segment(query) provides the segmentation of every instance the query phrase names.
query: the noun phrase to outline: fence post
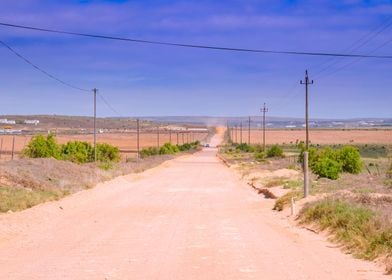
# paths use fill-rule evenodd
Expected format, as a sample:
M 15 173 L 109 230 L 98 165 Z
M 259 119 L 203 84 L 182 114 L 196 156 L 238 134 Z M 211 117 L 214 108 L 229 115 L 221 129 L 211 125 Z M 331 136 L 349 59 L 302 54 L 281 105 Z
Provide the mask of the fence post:
M 14 135 L 12 141 L 12 145 L 11 160 L 15 159 L 14 158 L 14 154 L 15 142 L 15 137 Z
M 304 152 L 303 168 L 304 172 L 304 197 L 306 198 L 308 196 L 309 192 L 309 182 L 308 165 L 308 151 Z

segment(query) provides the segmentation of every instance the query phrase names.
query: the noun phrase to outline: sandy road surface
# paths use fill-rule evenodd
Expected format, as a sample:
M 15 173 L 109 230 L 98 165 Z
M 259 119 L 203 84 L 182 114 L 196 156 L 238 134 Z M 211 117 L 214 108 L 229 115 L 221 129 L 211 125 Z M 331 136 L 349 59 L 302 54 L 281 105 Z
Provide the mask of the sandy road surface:
M 125 176 L 100 185 L 93 189 L 75 194 L 60 201 L 44 204 L 23 212 L 0 215 L 0 279 L 346 279 L 389 279 L 374 264 L 361 261 L 344 254 L 316 234 L 294 227 L 271 210 L 271 201 L 263 200 L 246 186 L 240 183 L 234 174 L 215 157 L 216 150 L 212 148 L 196 154 L 175 159 L 142 174 Z M 212 141 L 220 141 L 216 136 Z

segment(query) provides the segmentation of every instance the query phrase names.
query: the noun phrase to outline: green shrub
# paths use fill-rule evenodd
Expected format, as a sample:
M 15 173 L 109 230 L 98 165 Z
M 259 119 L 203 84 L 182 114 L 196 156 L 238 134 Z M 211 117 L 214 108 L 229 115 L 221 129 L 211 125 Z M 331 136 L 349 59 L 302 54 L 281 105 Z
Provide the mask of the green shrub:
M 175 145 L 173 145 L 170 143 L 165 143 L 161 148 L 160 147 L 159 154 L 163 155 L 166 154 L 174 154 L 178 152 L 179 152 L 179 148 Z
M 342 171 L 342 165 L 338 162 L 328 157 L 324 156 L 325 157 L 321 157 L 312 167 L 312 171 L 321 177 L 329 178 L 330 179 L 335 180 L 339 178 L 339 175 Z
M 140 152 L 140 156 L 141 158 L 145 158 L 150 156 L 154 156 L 159 154 L 159 150 L 155 147 L 149 147 L 147 148 L 143 148 Z
M 94 159 L 94 150 L 93 146 L 89 143 L 88 142 L 76 141 L 71 141 L 61 146 L 61 149 L 62 159 L 71 161 L 77 163 L 83 163 L 92 162 Z
M 283 149 L 278 146 L 279 145 L 276 145 L 272 146 L 272 147 L 268 149 L 267 153 L 267 157 L 282 157 L 283 155 Z
M 106 162 L 116 162 L 120 161 L 120 153 L 118 148 L 112 145 L 105 143 L 98 143 L 96 147 L 97 151 L 96 150 L 97 156 L 97 161 Z
M 391 163 L 389 168 L 388 169 L 386 174 L 387 176 L 387 178 L 392 179 L 392 163 Z
M 263 152 L 255 152 L 254 155 L 254 157 L 256 161 L 260 161 L 260 162 L 265 160 L 265 153 Z
M 345 146 L 338 150 L 337 152 L 337 156 L 338 162 L 342 164 L 342 170 L 349 173 L 353 174 L 357 174 L 361 172 L 363 165 L 360 154 L 357 148 L 356 148 L 352 146 Z
M 60 149 L 59 145 L 58 145 L 54 135 L 50 134 L 46 136 L 46 137 L 42 135 L 38 135 L 33 137 L 28 144 L 26 148 L 22 152 L 24 156 L 31 158 L 51 158 L 60 159 L 61 157 Z
M 246 143 L 241 143 L 243 144 L 236 145 L 236 149 L 240 151 L 248 153 L 255 152 L 255 148 L 253 146 L 249 145 Z

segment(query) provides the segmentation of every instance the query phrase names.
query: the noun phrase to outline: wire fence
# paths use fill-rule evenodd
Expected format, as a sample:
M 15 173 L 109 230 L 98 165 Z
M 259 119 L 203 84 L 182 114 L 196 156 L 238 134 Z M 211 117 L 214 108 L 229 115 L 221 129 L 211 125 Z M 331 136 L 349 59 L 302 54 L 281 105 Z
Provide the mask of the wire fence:
M 140 129 L 138 134 L 137 129 L 124 132 L 105 132 L 97 133 L 97 142 L 110 144 L 118 148 L 123 159 L 126 159 L 132 157 L 137 157 L 139 152 L 144 148 L 153 147 L 160 147 L 166 143 L 170 143 L 174 145 L 180 145 L 197 141 L 203 142 L 208 137 L 209 131 L 207 130 L 188 129 L 184 130 L 173 130 L 165 128 L 149 128 L 145 129 Z M 23 149 L 27 146 L 34 134 L 19 134 L 15 135 L 5 134 L 0 136 L 0 161 L 17 159 L 21 158 Z M 70 141 L 84 141 L 93 144 L 93 133 L 91 132 L 80 134 L 65 134 L 55 133 L 57 142 L 60 144 L 64 144 Z

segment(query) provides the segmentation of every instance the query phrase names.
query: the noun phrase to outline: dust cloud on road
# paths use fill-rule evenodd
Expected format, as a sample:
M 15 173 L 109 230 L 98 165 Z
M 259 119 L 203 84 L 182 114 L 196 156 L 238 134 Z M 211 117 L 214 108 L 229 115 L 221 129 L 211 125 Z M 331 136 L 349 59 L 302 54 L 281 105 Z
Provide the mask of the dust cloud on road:
M 192 155 L 183 156 L 141 174 L 124 176 L 56 202 L 47 203 L 19 213 L 0 215 L 0 279 L 204 279 L 388 279 L 376 265 L 352 258 L 330 244 L 323 237 L 296 227 L 270 210 L 272 201 L 264 200 L 240 181 L 233 172 L 222 164 L 216 156 L 216 145 L 222 140 L 218 135 L 212 138 L 211 147 Z

